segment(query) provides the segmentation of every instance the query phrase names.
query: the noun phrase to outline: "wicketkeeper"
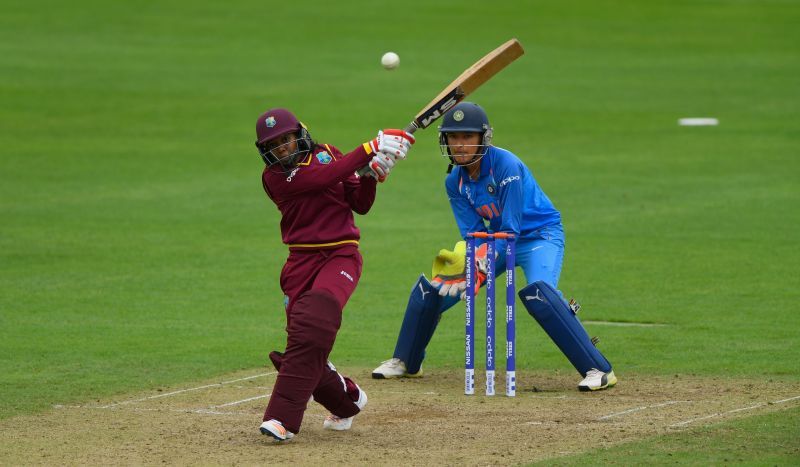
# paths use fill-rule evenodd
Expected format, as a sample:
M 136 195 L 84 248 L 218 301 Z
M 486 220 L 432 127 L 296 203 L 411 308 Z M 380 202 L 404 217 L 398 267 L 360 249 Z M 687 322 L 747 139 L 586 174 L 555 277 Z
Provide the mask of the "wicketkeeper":
M 511 152 L 492 145 L 492 129 L 485 111 L 475 103 L 461 102 L 447 113 L 439 130 L 439 140 L 442 153 L 450 162 L 445 184 L 452 210 L 462 238 L 469 232 L 489 231 L 513 233 L 516 237 L 516 265 L 522 268 L 528 285 L 519 294 L 526 308 L 584 378 L 578 384 L 579 391 L 601 390 L 615 385 L 617 381 L 610 363 L 595 346 L 570 306 L 556 288 L 562 267 L 565 243 L 560 213 L 538 184 L 525 164 Z M 466 290 L 465 273 L 465 242 L 460 241 L 453 250 L 441 250 L 434 262 L 431 282 L 423 274 L 413 286 L 392 359 L 383 362 L 372 374 L 373 378 L 421 377 L 425 350 L 443 313 L 462 299 Z M 476 240 L 476 245 L 481 245 L 476 256 L 478 284 L 482 284 L 486 277 L 485 240 Z M 496 271 L 505 271 L 505 240 L 496 240 Z

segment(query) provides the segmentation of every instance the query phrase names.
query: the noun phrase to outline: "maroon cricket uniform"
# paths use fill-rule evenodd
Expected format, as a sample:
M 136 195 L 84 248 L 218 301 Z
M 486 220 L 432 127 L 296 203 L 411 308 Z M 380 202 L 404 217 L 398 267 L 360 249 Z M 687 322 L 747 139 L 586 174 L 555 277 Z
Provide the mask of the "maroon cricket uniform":
M 266 168 L 262 175 L 263 188 L 282 213 L 281 228 L 283 242 L 289 247 L 289 256 L 281 272 L 280 285 L 288 300 L 286 310 L 287 347 L 280 361 L 279 373 L 263 420 L 279 419 L 287 430 L 298 434 L 306 406 L 311 396 L 336 416 L 349 418 L 360 411 L 347 392 L 356 387 L 326 364 L 341 322 L 343 308 L 357 285 L 362 269 L 362 259 L 358 249 L 360 233 L 354 222 L 353 212 L 366 214 L 374 203 L 377 181 L 371 177 L 357 177 L 354 172 L 367 164 L 372 156 L 370 146 L 365 144 L 344 155 L 335 146 L 318 145 L 288 173 L 278 165 Z

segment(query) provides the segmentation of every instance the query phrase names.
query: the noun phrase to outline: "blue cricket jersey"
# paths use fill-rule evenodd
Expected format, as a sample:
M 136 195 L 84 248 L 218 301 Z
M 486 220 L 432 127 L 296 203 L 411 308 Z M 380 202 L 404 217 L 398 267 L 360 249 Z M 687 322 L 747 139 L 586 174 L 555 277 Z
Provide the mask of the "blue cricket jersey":
M 561 223 L 561 215 L 536 181 L 530 171 L 518 157 L 509 151 L 491 145 L 486 154 L 480 161 L 481 168 L 478 180 L 471 180 L 466 169 L 456 165 L 446 179 L 445 184 L 450 203 L 462 238 L 466 238 L 467 232 L 485 231 L 514 233 L 518 240 L 524 240 L 542 227 Z M 505 248 L 505 241 L 497 241 L 497 252 L 503 252 Z M 488 220 L 488 229 L 484 222 Z

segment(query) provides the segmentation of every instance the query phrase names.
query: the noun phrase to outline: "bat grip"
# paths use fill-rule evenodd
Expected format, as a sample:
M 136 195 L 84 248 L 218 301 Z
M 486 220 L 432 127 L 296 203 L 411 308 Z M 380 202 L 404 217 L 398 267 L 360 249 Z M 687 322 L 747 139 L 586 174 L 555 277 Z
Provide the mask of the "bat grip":
M 410 134 L 413 134 L 419 127 L 416 122 L 417 121 L 412 121 L 409 125 L 404 128 L 404 131 Z

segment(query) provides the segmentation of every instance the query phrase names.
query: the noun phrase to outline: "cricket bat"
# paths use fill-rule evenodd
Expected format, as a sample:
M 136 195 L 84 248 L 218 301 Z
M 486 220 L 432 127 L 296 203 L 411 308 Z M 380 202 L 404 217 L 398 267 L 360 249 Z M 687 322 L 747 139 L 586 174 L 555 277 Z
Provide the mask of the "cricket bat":
M 416 130 L 426 128 L 445 114 L 450 109 L 460 102 L 512 62 L 524 54 L 524 50 L 517 39 L 511 39 L 498 47 L 483 57 L 467 69 L 445 88 L 429 104 L 424 107 L 404 130 L 413 134 Z M 364 175 L 371 172 L 367 166 L 358 171 L 359 175 Z

